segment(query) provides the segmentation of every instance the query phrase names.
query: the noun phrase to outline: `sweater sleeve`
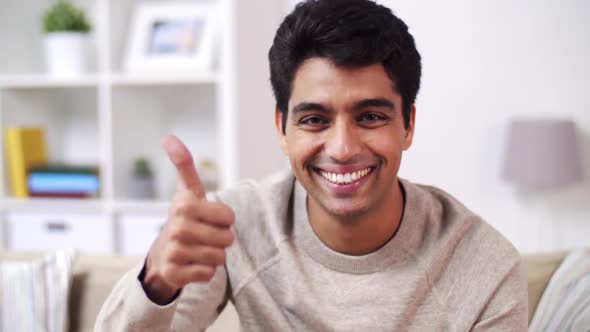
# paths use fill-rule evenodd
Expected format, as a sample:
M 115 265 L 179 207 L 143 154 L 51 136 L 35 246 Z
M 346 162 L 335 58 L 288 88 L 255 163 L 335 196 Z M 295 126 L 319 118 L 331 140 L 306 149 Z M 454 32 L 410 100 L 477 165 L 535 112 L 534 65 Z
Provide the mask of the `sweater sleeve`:
M 188 331 L 203 331 L 214 322 L 227 301 L 226 292 L 228 279 L 226 270 L 222 267 L 218 268 L 213 278 L 207 283 L 192 283 L 184 287 L 179 296 L 167 305 L 161 306 L 152 302 L 147 296 L 138 278 L 144 263 L 137 265 L 123 276 L 116 285 L 104 303 L 97 317 L 95 324 L 94 331 Z
M 501 281 L 473 327 L 472 331 L 527 331 L 528 327 L 528 292 L 526 279 L 522 269 L 520 261 L 518 261 L 509 271 L 503 280 Z

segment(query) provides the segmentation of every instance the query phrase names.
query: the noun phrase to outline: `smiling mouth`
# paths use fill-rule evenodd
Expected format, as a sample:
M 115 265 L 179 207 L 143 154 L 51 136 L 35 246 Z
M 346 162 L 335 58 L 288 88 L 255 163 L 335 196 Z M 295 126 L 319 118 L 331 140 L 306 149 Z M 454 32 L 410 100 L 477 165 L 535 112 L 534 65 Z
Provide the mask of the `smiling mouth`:
M 339 185 L 346 185 L 351 184 L 357 182 L 361 180 L 370 174 L 376 167 L 371 166 L 354 172 L 346 173 L 335 173 L 326 171 L 318 168 L 314 168 L 315 172 L 331 183 Z

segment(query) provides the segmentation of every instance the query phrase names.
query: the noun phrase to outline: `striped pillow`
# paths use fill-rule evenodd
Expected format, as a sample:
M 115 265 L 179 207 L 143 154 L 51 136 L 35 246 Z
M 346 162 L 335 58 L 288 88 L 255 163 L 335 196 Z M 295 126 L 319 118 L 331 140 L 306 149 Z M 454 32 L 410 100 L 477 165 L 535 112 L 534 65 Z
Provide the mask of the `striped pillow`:
M 73 264 L 76 254 L 75 250 L 60 250 L 35 261 L 28 262 L 16 261 L 10 261 L 0 262 L 0 332 L 18 331 L 53 332 L 66 332 L 68 328 L 68 300 Z

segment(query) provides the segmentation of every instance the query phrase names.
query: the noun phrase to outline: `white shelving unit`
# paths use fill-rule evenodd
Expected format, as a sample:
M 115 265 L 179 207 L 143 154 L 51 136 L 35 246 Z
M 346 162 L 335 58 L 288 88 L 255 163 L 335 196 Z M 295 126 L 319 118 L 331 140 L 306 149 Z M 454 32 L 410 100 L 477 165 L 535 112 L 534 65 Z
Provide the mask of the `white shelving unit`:
M 234 40 L 231 23 L 222 27 L 216 67 L 206 72 L 158 75 L 125 73 L 122 66 L 130 19 L 134 8 L 141 1 L 129 0 L 75 0 L 94 21 L 90 72 L 74 79 L 54 79 L 44 73 L 40 17 L 50 2 L 7 0 L 0 15 L 0 42 L 11 46 L 7 52 L 0 52 L 0 128 L 15 126 L 41 126 L 45 128 L 50 161 L 99 165 L 101 192 L 100 198 L 89 200 L 65 199 L 16 199 L 12 197 L 6 160 L 3 145 L 0 169 L 0 213 L 1 219 L 0 248 L 42 249 L 44 238 L 50 247 L 61 240 L 64 246 L 90 243 L 84 250 L 102 253 L 124 253 L 121 248 L 141 248 L 147 237 L 154 236 L 158 232 L 142 233 L 140 221 L 143 215 L 150 225 L 158 218 L 164 220 L 176 183 L 176 172 L 160 146 L 160 138 L 169 133 L 177 135 L 187 144 L 197 162 L 201 159 L 213 160 L 217 167 L 219 188 L 223 188 L 235 183 L 237 176 L 234 113 L 235 108 L 234 69 Z M 134 158 L 147 157 L 155 173 L 156 199 L 148 201 L 137 201 L 127 195 L 127 187 Z M 188 1 L 218 3 L 221 22 L 232 22 L 233 0 Z M 28 222 L 31 234 L 40 232 L 37 237 L 22 236 Z M 129 232 L 137 227 L 139 239 L 119 231 Z M 120 224 L 126 219 L 133 219 L 133 227 Z M 85 221 L 95 234 L 83 232 Z M 121 243 L 123 238 L 142 243 Z M 89 236 L 80 242 L 79 236 Z

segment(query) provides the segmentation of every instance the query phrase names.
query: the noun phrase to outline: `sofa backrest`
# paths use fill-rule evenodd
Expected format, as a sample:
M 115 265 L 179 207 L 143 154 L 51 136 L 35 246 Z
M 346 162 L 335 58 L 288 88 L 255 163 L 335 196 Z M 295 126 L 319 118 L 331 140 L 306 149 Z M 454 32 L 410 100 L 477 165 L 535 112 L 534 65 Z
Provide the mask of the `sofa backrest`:
M 85 332 L 93 331 L 94 321 L 102 305 L 119 279 L 136 264 L 141 264 L 142 257 L 105 256 L 79 255 L 75 264 L 69 303 L 70 315 L 70 331 Z M 566 252 L 528 255 L 523 256 L 523 266 L 527 276 L 529 299 L 529 321 L 531 320 L 544 290 L 553 274 L 567 254 Z M 0 260 L 30 260 L 41 257 L 41 254 L 27 253 L 0 252 Z

